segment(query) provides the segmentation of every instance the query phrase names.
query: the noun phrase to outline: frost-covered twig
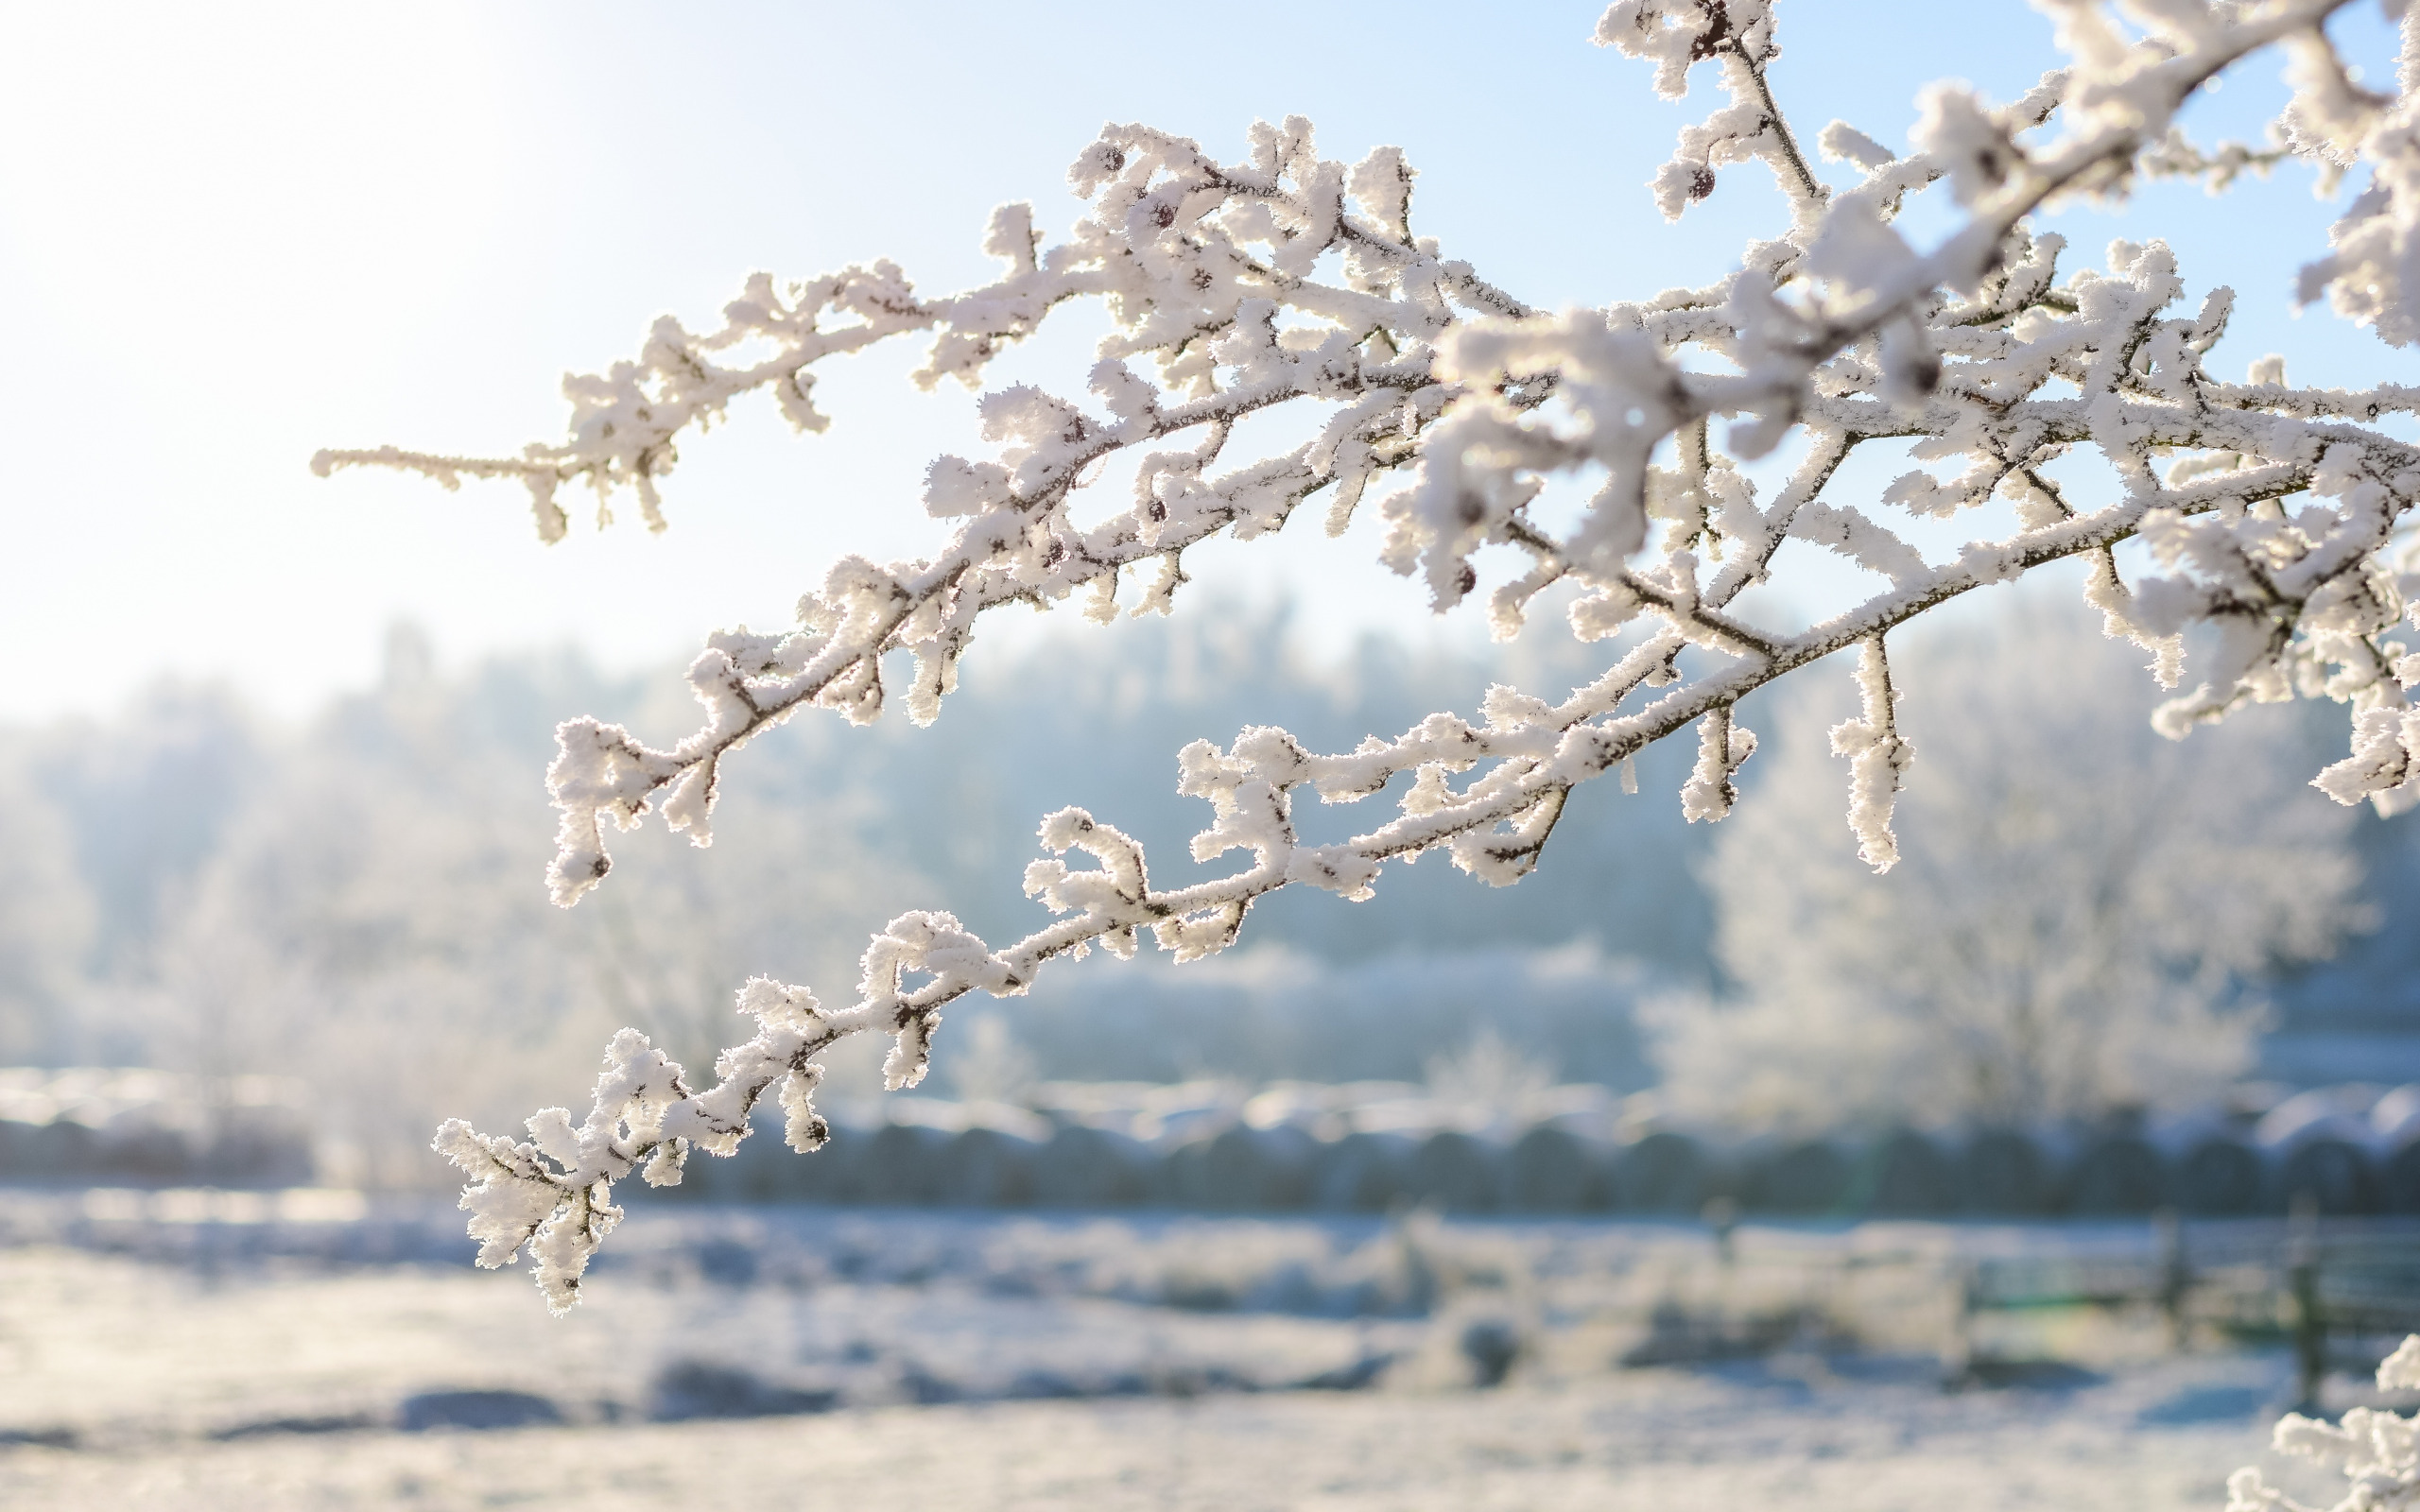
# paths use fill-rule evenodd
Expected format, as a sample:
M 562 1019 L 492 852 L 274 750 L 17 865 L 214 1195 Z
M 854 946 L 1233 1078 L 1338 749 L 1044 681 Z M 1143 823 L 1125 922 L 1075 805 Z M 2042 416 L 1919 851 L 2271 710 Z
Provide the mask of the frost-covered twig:
M 1691 818 L 1721 818 L 1756 742 L 1734 713 L 1744 696 L 1813 661 L 1859 645 L 1866 711 L 1837 736 L 1853 765 L 1851 821 L 1870 864 L 1891 864 L 1890 803 L 1909 766 L 1883 644 L 1889 630 L 1972 590 L 2077 557 L 2110 630 L 2142 643 L 2173 686 L 2188 624 L 2217 630 L 2201 683 L 2160 713 L 2174 733 L 2252 700 L 2321 693 L 2354 705 L 2355 754 L 2320 778 L 2338 799 L 2396 808 L 2420 797 L 2420 719 L 2405 704 L 2420 662 L 2391 638 L 2410 587 L 2394 558 L 2420 487 L 2420 453 L 2371 422 L 2420 409 L 2420 389 L 2292 389 L 2271 359 L 2231 384 L 2204 367 L 2233 305 L 2227 289 L 2176 316 L 2184 286 L 2165 244 L 2114 244 L 2104 269 L 2060 270 L 2065 243 L 2030 220 L 2062 197 L 2119 194 L 2144 176 L 2192 174 L 2214 188 L 2290 154 L 2372 178 L 2304 286 L 2398 344 L 2419 335 L 2402 270 L 2420 264 L 2420 43 L 2407 16 L 2404 92 L 2381 96 L 2355 85 L 2321 25 L 2351 0 L 2050 1 L 2071 63 L 2005 108 L 1951 84 L 1926 91 L 1908 155 L 1838 121 L 1815 140 L 1856 181 L 1820 180 L 1775 94 L 1772 0 L 1618 0 L 1599 21 L 1599 41 L 1657 64 L 1657 89 L 1680 96 L 1697 63 L 1715 63 L 1729 102 L 1684 134 L 1654 189 L 1670 215 L 1712 193 L 1725 165 L 1765 161 L 1789 201 L 1791 224 L 1713 284 L 1594 309 L 1541 314 L 1412 231 L 1410 167 L 1387 146 L 1350 165 L 1318 156 L 1307 121 L 1255 127 L 1246 161 L 1221 165 L 1192 143 L 1135 126 L 1108 129 L 1070 170 L 1088 209 L 1066 241 L 1044 250 L 1025 206 L 996 212 L 985 245 L 1008 268 L 986 287 L 928 301 L 888 263 L 782 287 L 759 274 L 706 336 L 662 319 L 636 360 L 571 383 L 572 436 L 505 460 L 378 451 L 322 454 L 317 463 L 523 479 L 551 539 L 564 483 L 633 492 L 652 524 L 677 440 L 760 388 L 807 430 L 814 363 L 901 334 L 933 335 L 922 382 L 966 380 L 1067 301 L 1100 298 L 1114 319 L 1083 404 L 1020 385 L 981 401 L 993 458 L 935 461 L 924 503 L 954 531 L 930 559 L 837 565 L 786 632 L 717 634 L 689 671 L 706 721 L 668 750 L 592 720 L 565 724 L 550 781 L 562 818 L 554 896 L 568 905 L 608 872 L 603 822 L 632 826 L 649 811 L 705 844 L 721 760 L 757 731 L 813 704 L 874 718 L 888 652 L 910 652 L 909 717 L 934 718 L 984 610 L 1087 593 L 1087 616 L 1114 620 L 1126 567 L 1159 563 L 1136 610 L 1169 610 L 1186 550 L 1274 533 L 1315 492 L 1340 532 L 1380 478 L 1381 559 L 1424 580 L 1441 611 L 1478 592 L 1480 547 L 1516 546 L 1529 567 L 1489 593 L 1491 627 L 1509 637 L 1549 584 L 1571 584 L 1570 627 L 1584 642 L 1641 632 L 1599 679 L 1557 703 L 1497 687 L 1475 721 L 1449 713 L 1332 755 L 1268 728 L 1182 753 L 1180 790 L 1214 806 L 1194 857 L 1250 852 L 1239 870 L 1185 887 L 1155 890 L 1137 845 L 1077 809 L 1044 821 L 1045 845 L 1098 863 L 1035 862 L 1026 880 L 1056 921 L 997 950 L 939 913 L 902 916 L 870 948 L 857 1003 L 827 1014 L 801 990 L 752 983 L 742 1002 L 763 1026 L 700 1094 L 634 1036 L 619 1041 L 591 1116 L 542 1115 L 533 1145 L 447 1130 L 492 1261 L 532 1243 L 549 1297 L 562 1302 L 612 1217 L 608 1186 L 635 1168 L 673 1180 L 691 1143 L 727 1151 L 757 1099 L 779 1092 L 808 1146 L 816 1054 L 858 1028 L 892 1034 L 891 1085 L 915 1083 L 942 1006 L 969 990 L 1020 993 L 1051 957 L 1134 949 L 1141 930 L 1184 960 L 1223 949 L 1258 896 L 1299 882 L 1366 899 L 1388 863 L 1435 850 L 1498 885 L 1532 869 L 1571 790 L 1693 724 L 1701 755 L 1682 798 Z M 2193 148 L 2176 130 L 2177 110 L 2238 60 L 2281 48 L 2295 93 L 2266 150 Z M 1803 632 L 1759 625 L 1738 603 L 1792 539 L 1835 550 L 1889 586 Z M 1293 825 L 1297 792 L 1353 802 L 1408 775 L 1392 816 L 1339 844 L 1305 845 Z M 1931 560 L 1887 522 L 1956 517 L 1998 496 L 2013 504 L 2019 528 Z M 1875 440 L 1912 443 L 1919 463 L 1873 500 L 1831 496 L 1841 462 Z M 1315 413 L 1315 438 L 1275 456 L 1226 460 L 1237 421 L 1277 408 Z M 1069 511 L 1079 483 L 1117 454 L 1137 459 L 1132 506 L 1087 529 Z M 1927 251 L 1893 225 L 1909 196 L 1942 183 L 1963 221 Z M 2068 499 L 2047 470 L 2083 446 L 2103 455 L 2122 486 L 2096 505 Z M 1797 432 L 1806 455 L 1768 504 L 1739 469 Z M 1576 524 L 1558 529 L 1533 503 L 1557 475 L 1600 480 Z M 2127 584 L 2114 548 L 2141 537 L 2160 571 Z
M 1878 871 L 1889 869 L 1898 859 L 1898 846 L 1891 828 L 1893 805 L 1914 748 L 1898 732 L 1895 713 L 1897 698 L 1882 637 L 1869 639 L 1861 647 L 1858 678 L 1863 702 L 1862 718 L 1834 727 L 1830 733 L 1833 753 L 1850 758 L 1852 765 L 1850 825 L 1859 839 L 1859 857 Z

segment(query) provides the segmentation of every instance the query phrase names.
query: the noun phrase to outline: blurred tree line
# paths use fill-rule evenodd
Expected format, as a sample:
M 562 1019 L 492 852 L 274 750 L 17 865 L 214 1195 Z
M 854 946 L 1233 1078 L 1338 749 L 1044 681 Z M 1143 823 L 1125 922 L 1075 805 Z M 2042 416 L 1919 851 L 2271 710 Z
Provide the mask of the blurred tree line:
M 0 747 L 0 1062 L 156 1064 L 206 1074 L 302 1074 L 333 1090 L 324 1116 L 366 1180 L 424 1181 L 427 1132 L 441 1113 L 498 1123 L 583 1091 L 560 1080 L 616 1026 L 634 1022 L 700 1069 L 735 1028 L 731 993 L 750 973 L 769 972 L 844 999 L 867 934 L 905 907 L 947 907 L 990 937 L 1013 937 L 1043 916 L 1018 890 L 1041 815 L 1079 802 L 1176 859 L 1208 809 L 1174 794 L 1176 750 L 1271 721 L 1330 749 L 1477 699 L 1492 679 L 1544 691 L 1584 681 L 1606 650 L 1537 636 L 1494 649 L 1365 641 L 1339 662 L 1303 661 L 1283 612 L 1204 606 L 1101 636 L 1071 627 L 1012 654 L 979 649 L 936 728 L 806 718 L 765 736 L 726 780 L 715 847 L 700 851 L 650 826 L 625 837 L 617 884 L 569 913 L 549 907 L 541 880 L 555 825 L 542 782 L 558 719 L 596 713 L 659 739 L 693 723 L 676 675 L 606 676 L 575 654 L 519 656 L 441 670 L 417 630 L 394 630 L 379 684 L 284 728 L 213 688 L 156 686 L 118 717 L 14 730 Z M 1637 1090 L 1668 1071 L 1710 1117 L 1725 1114 L 1724 1086 L 1771 1086 L 1756 1055 L 1801 1079 L 1824 1057 L 1772 1027 L 1785 1022 L 1829 1044 L 1907 1033 L 1909 1005 L 1962 970 L 1958 953 L 1898 952 L 1891 974 L 1858 938 L 1938 938 L 1951 878 L 1982 908 L 1998 909 L 1990 883 L 2072 893 L 2072 874 L 2006 864 L 2022 843 L 1958 821 L 2024 792 L 2057 799 L 2044 763 L 2135 764 L 2152 791 L 2177 795 L 2128 846 L 2227 814 L 2284 816 L 2311 904 L 2284 934 L 2227 926 L 2241 950 L 2155 952 L 2123 990 L 2193 983 L 2195 1011 L 2256 1026 L 2260 992 L 2294 1015 L 2420 1027 L 2420 943 L 2394 927 L 2361 936 L 2330 965 L 2274 973 L 2283 958 L 2323 956 L 2343 932 L 2420 902 L 2420 833 L 2410 821 L 2340 820 L 2300 784 L 2323 760 L 2288 710 L 2168 746 L 2143 728 L 2154 692 L 2119 647 L 2035 660 L 2048 678 L 2105 682 L 2056 729 L 2023 735 L 2031 699 L 1959 698 L 1962 666 L 1987 667 L 2008 636 L 2048 633 L 2006 614 L 1945 635 L 1906 706 L 1919 752 L 1901 827 L 1913 862 L 1875 888 L 1840 817 L 1846 766 L 1823 748 L 1826 689 L 1744 713 L 1766 736 L 1740 816 L 1722 827 L 1685 825 L 1674 797 L 1691 754 L 1679 745 L 1643 754 L 1635 797 L 1604 782 L 1577 793 L 1535 879 L 1496 891 L 1438 862 L 1391 869 L 1371 904 L 1289 888 L 1255 908 L 1248 948 L 1196 968 L 1098 960 L 1050 974 L 1025 1003 L 962 1005 L 942 1040 L 1002 1019 L 1028 1074 L 1056 1078 L 1417 1078 L 1439 1056 L 1484 1040 L 1556 1076 Z M 1358 809 L 1309 814 L 1310 839 L 1348 833 Z M 1942 1097 L 1920 1108 L 1838 1106 L 1834 1113 L 1942 1116 Z M 998 1035 L 965 1068 L 975 1080 L 997 1073 Z M 1772 1095 L 1727 1110 L 1770 1117 Z M 2047 954 L 2073 953 L 2044 922 Z

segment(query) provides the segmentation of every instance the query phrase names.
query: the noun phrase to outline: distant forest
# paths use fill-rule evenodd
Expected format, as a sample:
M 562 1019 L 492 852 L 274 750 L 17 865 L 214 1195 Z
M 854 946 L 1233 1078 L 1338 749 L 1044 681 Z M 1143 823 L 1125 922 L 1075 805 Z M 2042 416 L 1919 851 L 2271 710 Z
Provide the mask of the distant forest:
M 578 1077 L 615 1026 L 635 1022 L 700 1069 L 738 1027 L 730 994 L 750 973 L 771 973 L 846 999 L 866 935 L 905 907 L 946 907 L 993 940 L 1011 939 L 1045 918 L 1018 885 L 1041 815 L 1075 802 L 1143 838 L 1161 875 L 1179 874 L 1207 808 L 1174 794 L 1177 749 L 1270 722 L 1333 749 L 1446 707 L 1473 708 L 1491 679 L 1551 694 L 1590 677 L 1606 651 L 1541 636 L 1481 652 L 1365 642 L 1339 663 L 1304 661 L 1283 613 L 1200 606 L 1103 635 L 1073 627 L 1011 656 L 978 647 L 935 728 L 916 730 L 895 711 L 864 729 L 817 712 L 758 740 L 728 770 L 714 848 L 698 851 L 651 824 L 619 839 L 614 883 L 569 913 L 550 907 L 541 880 L 555 824 L 542 783 L 558 719 L 595 713 L 661 740 L 694 723 L 677 668 L 615 679 L 565 653 L 441 668 L 415 629 L 393 631 L 381 683 L 287 728 L 207 687 L 160 685 L 112 720 L 9 730 L 0 753 L 0 1062 L 161 1064 L 208 1074 L 304 1072 L 351 1089 L 341 1116 L 375 1160 L 415 1161 L 441 1111 L 508 1126 L 531 1106 L 579 1100 Z M 1409 1078 L 1484 1038 L 1555 1076 L 1636 1090 L 1656 1079 L 1635 1008 L 1663 993 L 1720 994 L 1708 827 L 1685 824 L 1675 797 L 1692 752 L 1669 741 L 1640 757 L 1636 797 L 1607 782 L 1578 791 L 1537 875 L 1514 889 L 1490 889 L 1438 860 L 1388 871 L 1370 903 L 1290 888 L 1253 910 L 1242 947 L 1199 968 L 1095 960 L 1055 968 L 1025 1003 L 961 1005 L 942 1033 L 941 1076 L 973 1023 L 997 1016 L 1032 1074 L 1057 1079 Z M 2328 963 L 2262 984 L 2288 1032 L 2420 1033 L 2420 823 L 2365 818 L 2351 833 L 2380 923 Z M 1312 837 L 1371 818 L 1362 808 L 1305 805 Z

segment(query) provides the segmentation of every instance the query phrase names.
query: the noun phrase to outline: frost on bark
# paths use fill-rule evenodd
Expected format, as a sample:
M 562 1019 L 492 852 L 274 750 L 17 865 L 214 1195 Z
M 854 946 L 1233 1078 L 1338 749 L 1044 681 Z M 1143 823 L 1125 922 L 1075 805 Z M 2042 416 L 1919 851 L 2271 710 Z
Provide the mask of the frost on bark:
M 1088 618 L 1170 610 L 1191 548 L 1275 533 L 1315 495 L 1331 532 L 1375 508 L 1386 564 L 1425 580 L 1441 612 L 1482 592 L 1472 554 L 1492 543 L 1525 552 L 1528 569 L 1483 591 L 1495 632 L 1512 635 L 1541 591 L 1564 583 L 1577 637 L 1626 639 L 1601 677 L 1557 700 L 1498 687 L 1474 717 L 1439 712 L 1399 735 L 1324 754 L 1267 727 L 1180 753 L 1181 791 L 1214 807 L 1193 855 L 1250 859 L 1213 881 L 1161 889 L 1132 840 L 1078 810 L 1044 821 L 1045 859 L 1026 878 L 1059 918 L 1029 937 L 995 947 L 939 912 L 905 915 L 873 942 L 855 1003 L 827 1010 L 801 989 L 753 982 L 741 995 L 758 1036 L 723 1055 L 705 1091 L 633 1034 L 615 1040 L 590 1115 L 539 1114 L 529 1143 L 446 1128 L 490 1263 L 529 1247 L 550 1301 L 568 1306 L 627 1174 L 673 1182 L 692 1147 L 727 1153 L 761 1098 L 780 1099 L 801 1148 L 821 1139 L 809 1101 L 821 1048 L 861 1029 L 893 1036 L 890 1083 L 916 1083 L 942 1006 L 968 991 L 1018 994 L 1053 957 L 1154 943 L 1188 960 L 1233 943 L 1254 899 L 1292 883 L 1369 898 L 1388 862 L 1437 851 L 1494 885 L 1532 869 L 1570 791 L 1687 726 L 1701 745 L 1683 799 L 1691 817 L 1721 818 L 1755 740 L 1733 713 L 1742 696 L 1835 651 L 1860 646 L 1866 713 L 1840 730 L 1856 842 L 1877 868 L 1893 859 L 1890 803 L 1910 771 L 1882 649 L 1893 627 L 1966 593 L 2072 557 L 2091 564 L 2089 600 L 2178 687 L 2187 627 L 2213 631 L 2193 684 L 2158 715 L 2174 733 L 2250 701 L 2324 694 L 2353 708 L 2353 754 L 2318 778 L 2332 797 L 2394 810 L 2420 797 L 2420 723 L 2407 706 L 2405 518 L 2420 490 L 2420 453 L 2371 423 L 2420 406 L 2420 388 L 2298 389 L 2267 359 L 2232 383 L 2206 366 L 2234 300 L 2221 288 L 2192 311 L 2167 245 L 2114 243 L 2103 268 L 2076 267 L 2036 212 L 2166 175 L 2224 186 L 2289 157 L 2371 177 L 2301 285 L 2396 346 L 2420 336 L 2405 277 L 2420 266 L 2420 37 L 2407 17 L 2401 89 L 2382 94 L 2358 84 L 2322 28 L 2343 0 L 2045 0 L 2071 62 L 2008 105 L 1953 84 L 1927 90 L 1908 155 L 1841 122 L 1812 139 L 1853 183 L 1822 180 L 1767 79 L 1779 49 L 1774 0 L 1618 0 L 1599 21 L 1597 41 L 1654 65 L 1658 92 L 1679 97 L 1703 65 L 1727 98 L 1682 137 L 1652 192 L 1674 216 L 1751 159 L 1775 175 L 1791 218 L 1719 278 L 1634 302 L 1545 313 L 1416 230 L 1412 168 L 1390 146 L 1351 164 L 1320 156 L 1307 120 L 1255 126 L 1241 163 L 1138 125 L 1107 128 L 1069 171 L 1086 210 L 1065 239 L 1047 245 L 1023 204 L 995 211 L 983 245 L 1004 266 L 988 286 L 928 297 L 887 261 L 793 283 L 755 274 L 708 334 L 660 318 L 634 358 L 568 382 L 569 436 L 505 459 L 381 450 L 321 453 L 317 470 L 368 465 L 526 484 L 543 537 L 564 533 L 566 490 L 631 499 L 653 528 L 679 443 L 760 390 L 801 430 L 821 430 L 814 365 L 897 335 L 930 340 L 920 383 L 966 382 L 1069 301 L 1100 300 L 1114 321 L 1083 399 L 1011 386 L 980 402 L 991 456 L 936 460 L 922 502 L 950 535 L 929 559 L 838 562 L 785 631 L 717 633 L 689 669 L 704 722 L 666 750 L 592 720 L 566 723 L 549 782 L 562 817 L 553 895 L 568 905 L 607 877 L 606 833 L 658 811 L 672 829 L 707 843 L 720 762 L 753 734 L 813 705 L 871 721 L 888 698 L 881 658 L 908 652 L 908 716 L 932 720 L 986 610 L 1082 596 Z M 1792 537 L 1839 552 L 1890 586 L 1803 632 L 1762 627 L 1736 607 Z M 2265 147 L 2195 145 L 2175 125 L 2180 107 L 2242 59 L 2279 52 L 2294 94 Z M 2013 503 L 2020 528 L 1931 560 L 1890 522 L 1956 518 L 1996 495 Z M 1402 776 L 1392 816 L 1337 845 L 1298 840 L 1294 803 L 1366 799 Z M 1875 441 L 1911 442 L 1920 467 L 1871 500 L 1826 494 L 1842 458 Z M 1070 491 L 1115 454 L 1138 464 L 1132 505 L 1088 529 L 1070 516 Z M 1237 421 L 1280 407 L 1314 418 L 1313 438 L 1277 455 L 1230 455 Z M 1893 226 L 1906 197 L 1941 180 L 1961 210 L 1949 235 L 1919 249 Z M 2122 480 L 2105 504 L 2068 499 L 2042 469 L 2088 447 Z M 1797 433 L 1806 459 L 1768 501 L 1739 470 Z M 1568 529 L 1530 507 L 1560 475 L 1600 485 Z M 2158 570 L 2125 581 L 2112 548 L 2140 536 Z

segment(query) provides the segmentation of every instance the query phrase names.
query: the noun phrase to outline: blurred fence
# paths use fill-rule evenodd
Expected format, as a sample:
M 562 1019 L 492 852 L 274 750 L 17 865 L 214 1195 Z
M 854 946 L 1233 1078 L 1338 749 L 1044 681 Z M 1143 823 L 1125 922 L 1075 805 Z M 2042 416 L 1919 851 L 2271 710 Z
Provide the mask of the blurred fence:
M 63 1070 L 0 1068 L 0 1181 L 57 1184 L 268 1189 L 307 1185 L 314 1177 L 313 1139 L 293 1086 L 269 1077 L 247 1076 L 209 1079 L 147 1069 L 75 1068 Z
M 770 1121 L 730 1160 L 693 1158 L 679 1195 L 716 1201 L 810 1201 L 1010 1208 L 1161 1207 L 1219 1212 L 1379 1212 L 1419 1207 L 1459 1213 L 1699 1215 L 1711 1202 L 1748 1214 L 1806 1217 L 2129 1217 L 2169 1209 L 2196 1218 L 2279 1216 L 2300 1198 L 2323 1215 L 2420 1214 L 2420 1092 L 2410 1099 L 2415 1115 L 2383 1129 L 2335 1115 L 2305 1118 L 2289 1103 L 2260 1121 L 2204 1121 L 2153 1129 L 2072 1133 L 1990 1129 L 1943 1137 L 1904 1128 L 1864 1138 L 1723 1142 L 1670 1128 L 1625 1126 L 1611 1100 L 1593 1089 L 1559 1089 L 1564 1108 L 1526 1116 L 1493 1115 L 1348 1090 L 1288 1089 L 1283 1095 L 1220 1102 L 1213 1090 L 1159 1088 L 1116 1098 L 1104 1090 L 1028 1108 L 895 1098 L 857 1124 L 840 1118 L 830 1144 L 811 1158 L 795 1155 Z
M 2216 1115 L 2101 1131 L 1984 1129 L 1946 1135 L 1900 1128 L 1864 1137 L 1727 1141 L 1640 1121 L 1601 1087 L 1534 1090 L 1507 1109 L 1452 1105 L 1403 1084 L 1288 1085 L 1249 1096 L 1229 1084 L 1044 1086 L 1025 1106 L 896 1097 L 837 1111 L 832 1143 L 811 1158 L 789 1151 L 772 1119 L 731 1159 L 694 1157 L 674 1197 L 730 1202 L 817 1201 L 993 1209 L 1155 1207 L 1216 1212 L 1380 1212 L 1422 1207 L 1453 1213 L 1699 1215 L 1711 1203 L 1755 1215 L 1840 1220 L 1870 1216 L 2122 1217 L 2169 1209 L 2194 1218 L 2278 1215 L 2299 1197 L 2323 1215 L 2420 1214 L 2420 1089 L 2327 1088 L 2281 1100 L 2258 1118 Z M 288 1089 L 261 1077 L 210 1081 L 154 1071 L 0 1071 L 0 1182 L 69 1186 L 272 1188 L 307 1186 L 316 1175 L 311 1128 Z M 432 1157 L 432 1185 L 448 1175 Z
M 2318 1404 L 2322 1382 L 2332 1369 L 2367 1374 L 2397 1339 L 2420 1329 L 2420 1238 L 2408 1224 L 2343 1224 L 2323 1232 L 2312 1202 L 2298 1196 L 2291 1227 L 2231 1225 L 2189 1228 L 2169 1212 L 2160 1214 L 2153 1247 L 2127 1252 L 2056 1250 L 1974 1259 L 1964 1262 L 1959 1322 L 1946 1356 L 1953 1376 L 1987 1372 L 1992 1361 L 1977 1345 L 1979 1324 L 1994 1314 L 2083 1308 L 2159 1312 L 2171 1343 L 2181 1349 L 2202 1331 L 2239 1339 L 2290 1341 L 2297 1360 L 2301 1404 Z

